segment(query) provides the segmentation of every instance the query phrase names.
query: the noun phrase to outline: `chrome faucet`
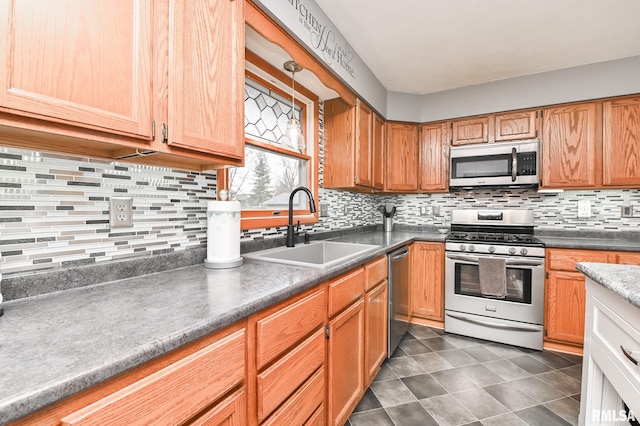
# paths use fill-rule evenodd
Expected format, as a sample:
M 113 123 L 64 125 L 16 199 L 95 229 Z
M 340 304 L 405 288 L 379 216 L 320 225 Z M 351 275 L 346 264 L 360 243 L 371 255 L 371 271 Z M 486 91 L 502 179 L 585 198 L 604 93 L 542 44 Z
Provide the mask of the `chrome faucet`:
M 311 191 L 307 188 L 302 186 L 294 189 L 291 193 L 289 199 L 288 222 L 287 228 L 286 245 L 288 247 L 295 247 L 295 231 L 293 223 L 293 199 L 295 194 L 299 191 L 304 191 L 308 195 L 310 212 L 315 214 L 316 210 L 315 202 Z

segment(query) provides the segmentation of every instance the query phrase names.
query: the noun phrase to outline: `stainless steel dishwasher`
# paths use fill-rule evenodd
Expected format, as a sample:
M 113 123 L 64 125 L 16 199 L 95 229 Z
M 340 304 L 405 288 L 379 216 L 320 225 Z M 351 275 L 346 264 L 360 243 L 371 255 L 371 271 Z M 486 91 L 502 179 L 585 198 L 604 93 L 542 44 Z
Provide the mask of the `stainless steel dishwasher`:
M 409 250 L 408 246 L 404 246 L 390 253 L 388 257 L 389 296 L 388 347 L 388 357 L 391 357 L 407 330 L 409 323 L 409 296 L 408 292 L 409 280 Z

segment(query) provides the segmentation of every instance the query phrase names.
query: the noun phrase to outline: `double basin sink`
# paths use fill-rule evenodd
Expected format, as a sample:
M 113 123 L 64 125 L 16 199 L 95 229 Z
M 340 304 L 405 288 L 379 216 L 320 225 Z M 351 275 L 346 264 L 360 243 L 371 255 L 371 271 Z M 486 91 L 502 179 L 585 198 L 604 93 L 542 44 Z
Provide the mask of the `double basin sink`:
M 335 265 L 372 250 L 380 248 L 376 245 L 329 241 L 317 241 L 307 244 L 300 244 L 294 247 L 281 247 L 243 254 L 244 258 L 313 268 L 324 268 Z

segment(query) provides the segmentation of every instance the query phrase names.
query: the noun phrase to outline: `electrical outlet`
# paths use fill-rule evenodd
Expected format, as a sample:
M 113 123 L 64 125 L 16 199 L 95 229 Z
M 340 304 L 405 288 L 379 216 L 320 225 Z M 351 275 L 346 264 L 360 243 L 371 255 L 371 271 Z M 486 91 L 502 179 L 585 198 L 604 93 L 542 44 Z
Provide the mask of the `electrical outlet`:
M 127 227 L 133 227 L 132 206 L 132 197 L 110 197 L 110 204 L 109 212 L 110 218 L 110 228 Z
M 329 205 L 327 204 L 320 204 L 320 217 L 328 217 L 329 215 Z
M 624 218 L 632 218 L 633 216 L 633 212 L 634 210 L 632 205 L 625 205 L 621 207 L 621 217 Z
M 428 206 L 426 205 L 421 205 L 420 208 L 420 215 L 423 216 L 427 216 L 428 214 Z
M 587 218 L 591 217 L 591 204 L 589 200 L 581 200 L 579 201 L 578 202 L 578 218 Z

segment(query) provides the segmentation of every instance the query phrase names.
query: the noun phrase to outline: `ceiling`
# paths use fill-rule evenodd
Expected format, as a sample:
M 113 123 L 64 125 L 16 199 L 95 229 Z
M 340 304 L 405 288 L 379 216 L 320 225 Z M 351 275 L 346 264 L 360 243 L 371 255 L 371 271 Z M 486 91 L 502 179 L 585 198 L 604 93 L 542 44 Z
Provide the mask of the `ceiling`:
M 519 76 L 640 55 L 640 0 L 634 0 L 427 0 L 315 0 L 388 91 L 416 94 L 425 94 Z

